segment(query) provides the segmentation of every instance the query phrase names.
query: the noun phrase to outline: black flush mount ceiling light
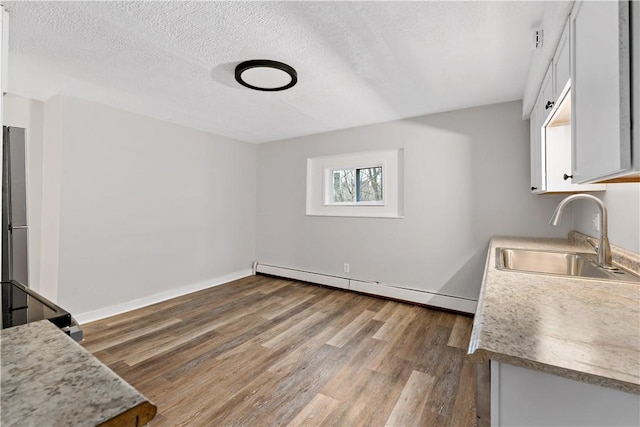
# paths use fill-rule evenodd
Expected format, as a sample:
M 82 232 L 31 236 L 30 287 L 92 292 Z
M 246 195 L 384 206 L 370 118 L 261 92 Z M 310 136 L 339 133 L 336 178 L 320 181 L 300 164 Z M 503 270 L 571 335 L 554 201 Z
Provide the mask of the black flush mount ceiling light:
M 297 73 L 294 68 L 284 63 L 276 61 L 260 59 L 261 60 L 253 60 L 245 61 L 237 65 L 235 69 L 235 78 L 237 82 L 244 86 L 255 90 L 264 91 L 281 91 L 293 87 L 297 82 Z

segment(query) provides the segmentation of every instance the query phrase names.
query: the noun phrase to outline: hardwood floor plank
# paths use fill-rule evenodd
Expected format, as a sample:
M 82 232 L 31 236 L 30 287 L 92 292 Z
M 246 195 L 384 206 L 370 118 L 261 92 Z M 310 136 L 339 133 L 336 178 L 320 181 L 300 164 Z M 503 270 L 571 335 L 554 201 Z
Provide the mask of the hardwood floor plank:
M 199 366 L 198 375 L 193 377 L 184 377 L 171 381 L 175 389 L 181 392 L 166 396 L 157 404 L 165 406 L 173 413 L 190 396 L 195 398 L 194 404 L 201 400 L 203 405 L 212 405 L 215 394 L 215 407 L 223 405 L 236 391 L 256 379 L 255 367 L 265 360 L 269 360 L 271 353 L 263 352 L 258 355 L 246 355 L 233 360 L 221 361 L 211 360 L 207 363 Z
M 380 301 L 384 301 L 384 305 L 378 310 L 374 320 L 382 321 L 386 321 L 390 317 L 391 317 L 398 308 L 397 303 L 393 301 L 382 300 Z
M 363 362 L 363 366 L 364 366 L 368 369 L 382 373 L 384 368 L 386 364 L 390 362 L 393 357 L 394 344 L 387 342 L 380 342 L 379 350 L 371 355 L 366 362 Z
M 355 319 L 344 328 L 338 332 L 335 336 L 328 341 L 327 344 L 337 347 L 342 347 L 362 329 L 368 321 L 372 319 L 376 313 L 369 310 L 365 310 Z
M 340 367 L 339 363 L 328 361 L 326 357 L 327 345 L 312 355 L 300 369 L 289 371 L 281 375 L 273 375 L 268 383 L 258 389 L 252 386 L 244 387 L 240 392 L 236 393 L 235 398 L 241 398 L 239 402 L 233 402 L 223 408 L 215 417 L 216 422 L 225 425 L 274 425 L 287 424 L 310 402 L 320 388 Z M 234 411 L 229 411 L 230 406 Z
M 464 360 L 466 343 L 471 329 L 470 318 L 441 311 L 295 281 L 264 276 L 252 276 L 85 325 L 85 347 L 158 405 L 158 414 L 150 426 L 286 425 L 373 426 L 386 424 L 462 427 L 475 426 L 474 375 L 472 365 Z
M 213 331 L 219 327 L 218 322 L 213 322 L 215 323 L 203 325 L 197 328 L 192 329 L 189 333 L 177 336 L 168 336 L 161 340 L 157 340 L 149 345 L 140 348 L 136 351 L 130 354 L 124 358 L 124 362 L 131 366 L 135 365 L 150 358 L 169 351 L 203 335 Z
M 335 418 L 335 425 L 352 425 L 379 426 L 384 424 L 401 393 L 403 386 L 410 374 L 410 370 L 398 366 L 398 376 L 394 378 L 388 375 L 362 368 L 353 372 L 353 377 L 358 384 L 353 388 L 354 394 L 347 400 L 348 404 L 344 406 L 344 411 Z
M 358 376 L 362 369 L 374 372 L 367 368 L 367 361 L 376 356 L 378 352 L 385 348 L 385 343 L 374 339 L 369 334 L 369 337 L 361 339 L 357 346 L 353 344 L 351 347 L 335 348 L 331 346 L 326 346 L 334 349 L 332 350 L 335 355 L 332 359 L 339 363 L 341 368 L 321 390 L 321 393 L 333 398 L 342 402 L 347 402 L 357 396 L 359 387 Z M 403 384 L 411 372 L 406 371 L 406 377 L 401 374 L 406 365 L 406 363 L 396 364 L 389 370 L 387 388 L 400 380 Z M 371 320 L 368 324 L 372 331 L 376 330 L 378 322 Z M 366 332 L 366 329 L 361 332 Z
M 442 341 L 445 337 L 439 337 L 438 334 L 441 330 L 448 338 L 448 330 L 441 327 L 436 324 L 435 320 L 439 314 L 430 309 L 425 311 L 421 311 L 418 319 L 414 319 L 418 323 L 408 324 L 406 330 L 398 334 L 390 341 L 386 347 L 386 351 L 379 354 L 374 358 L 368 362 L 368 367 L 379 372 L 388 372 L 397 364 L 397 359 L 401 358 L 414 361 L 414 364 L 417 370 L 429 373 L 428 367 L 434 365 L 437 360 L 437 353 L 443 344 Z M 410 353 L 415 351 L 415 355 Z
M 466 350 L 469 346 L 469 342 L 470 338 L 473 320 L 470 316 L 457 315 L 453 326 L 451 334 L 448 341 L 447 345 L 455 347 Z
M 340 403 L 336 400 L 319 393 L 298 414 L 288 425 L 290 427 L 297 427 L 318 426 L 323 425 L 327 416 L 336 410 Z
M 376 307 L 375 299 L 354 293 L 342 291 L 331 292 L 331 299 L 317 308 L 325 312 L 332 313 L 332 318 L 329 325 L 339 331 L 346 327 L 358 317 L 364 310 L 375 311 L 371 309 Z
M 263 312 L 262 316 L 267 319 L 271 320 L 278 317 L 305 302 L 316 297 L 315 295 L 311 294 L 301 298 L 298 296 L 292 296 L 287 299 L 283 299 L 275 308 L 266 312 Z
M 166 329 L 183 321 L 182 319 L 176 318 L 168 318 L 143 327 L 136 327 L 124 333 L 115 333 L 108 335 L 105 334 L 104 339 L 96 340 L 84 344 L 86 349 L 91 352 L 96 352 L 115 345 L 124 343 L 151 333 Z
M 425 405 L 431 393 L 435 379 L 433 376 L 417 371 L 413 371 L 397 402 L 385 424 L 387 426 L 406 426 L 429 425 L 427 424 L 420 424 L 422 413 L 425 409 Z
M 433 314 L 436 314 L 436 323 L 440 326 L 450 329 L 454 326 L 455 320 L 458 315 L 450 312 L 441 311 L 435 310 Z
M 474 363 L 464 360 L 462 366 L 460 373 L 460 377 L 455 400 L 452 410 L 452 415 L 449 424 L 450 427 L 465 426 L 476 426 L 477 420 L 475 408 L 476 401 L 474 392 L 475 388 L 475 382 Z
M 241 279 L 227 283 L 223 287 L 213 287 L 147 306 L 143 308 L 134 310 L 104 319 L 98 322 L 106 324 L 109 328 L 124 325 L 129 325 L 138 320 L 156 316 L 164 316 L 169 313 L 176 315 L 180 312 L 185 310 L 191 310 L 198 306 L 198 302 L 201 301 L 206 304 L 206 297 L 214 292 L 219 298 L 225 295 L 231 299 L 237 299 L 240 290 L 246 288 L 250 288 L 259 280 L 256 275 L 252 277 Z M 95 322 L 82 325 L 90 330 Z
M 252 344 L 254 339 L 270 327 L 269 323 L 265 324 L 261 323 L 251 323 L 251 327 L 241 327 L 245 325 L 239 325 L 235 331 L 221 335 L 214 340 L 206 344 L 207 349 L 203 353 L 192 359 L 186 364 L 163 375 L 171 381 L 179 382 L 183 381 L 187 382 L 194 378 L 198 378 L 202 375 L 206 376 L 210 375 L 211 365 L 222 356 L 236 351 L 243 346 Z M 267 353 L 263 347 L 256 355 L 261 356 Z
M 269 327 L 264 330 L 260 335 L 255 337 L 254 342 L 260 344 L 265 343 L 279 335 L 285 334 L 288 329 L 304 321 L 309 315 L 318 314 L 318 319 L 324 315 L 328 320 L 331 314 L 323 307 L 330 306 L 336 296 L 329 294 L 322 294 L 315 297 L 315 298 L 302 304 L 296 306 L 274 318 L 269 320 Z M 310 310 L 311 306 L 315 309 Z M 296 336 L 292 335 L 293 339 Z
M 135 324 L 135 322 L 154 314 L 157 307 L 162 306 L 162 310 L 167 310 L 172 307 L 181 305 L 196 297 L 194 296 L 184 296 L 167 301 L 124 313 L 108 318 L 104 320 L 104 326 L 110 330 L 113 328 Z M 89 332 L 92 326 L 98 326 L 90 323 L 82 326 L 89 328 Z
M 318 351 L 322 346 L 326 344 L 327 340 L 335 335 L 335 330 L 330 327 L 322 329 L 320 333 L 316 335 L 298 347 L 289 352 L 282 358 L 268 368 L 269 371 L 279 373 L 298 368 L 304 365 L 311 355 L 311 353 Z
M 263 343 L 262 346 L 271 349 L 275 349 L 290 345 L 289 341 L 290 341 L 292 335 L 299 334 L 323 321 L 327 319 L 327 316 L 323 313 L 315 312 L 289 328 L 278 335 Z
M 199 340 L 195 340 L 174 348 L 168 352 L 151 357 L 140 363 L 134 366 L 129 366 L 121 360 L 113 365 L 117 366 L 117 372 L 130 378 L 142 387 L 145 387 L 149 381 L 153 383 L 159 375 L 173 383 L 171 375 L 178 371 L 183 372 L 194 372 L 198 361 L 214 346 L 224 338 L 214 331 L 200 337 Z
M 446 346 L 443 350 L 442 356 L 439 360 L 435 370 L 432 375 L 439 380 L 434 383 L 427 400 L 426 407 L 422 414 L 420 421 L 420 425 L 439 426 L 448 426 L 453 413 L 453 406 L 455 402 L 456 392 L 459 385 L 459 379 L 464 358 L 464 350 Z M 447 375 L 447 373 L 456 373 L 453 375 Z
M 395 347 L 394 354 L 397 358 L 401 358 L 410 361 L 419 362 L 421 350 L 425 348 L 425 343 L 430 342 L 433 336 L 434 329 L 438 327 L 434 323 L 434 316 L 432 312 L 421 310 L 415 310 L 410 322 L 403 325 L 405 329 L 398 329 L 394 343 Z
M 256 286 L 243 292 L 246 296 L 254 293 L 260 293 L 263 295 L 267 295 L 284 288 L 288 287 L 289 285 L 287 280 L 283 280 L 261 276 L 255 276 L 261 278 L 253 283 L 258 286 Z
M 412 321 L 419 309 L 418 307 L 403 304 L 395 309 L 389 318 L 384 320 L 384 325 L 379 329 L 373 337 L 377 339 L 387 341 L 391 341 L 397 337 L 401 331 L 405 329 L 408 324 Z
M 415 358 L 415 364 L 416 370 L 436 376 L 438 372 L 438 368 L 440 361 L 448 355 L 445 351 L 447 347 L 447 343 L 450 335 L 450 329 L 437 325 L 430 325 L 428 336 L 423 345 L 418 349 L 418 353 Z
M 253 342 L 252 338 L 260 334 L 266 327 L 266 325 L 259 325 L 244 331 L 239 331 L 238 335 L 227 334 L 219 336 L 215 341 L 208 343 L 208 349 L 200 355 L 194 358 L 186 364 L 165 374 L 166 378 L 177 383 L 190 381 L 201 376 L 208 376 L 213 364 L 220 363 L 224 360 L 224 356 L 235 352 L 244 353 L 246 348 L 258 348 Z M 258 361 L 272 353 L 263 347 L 254 355 Z

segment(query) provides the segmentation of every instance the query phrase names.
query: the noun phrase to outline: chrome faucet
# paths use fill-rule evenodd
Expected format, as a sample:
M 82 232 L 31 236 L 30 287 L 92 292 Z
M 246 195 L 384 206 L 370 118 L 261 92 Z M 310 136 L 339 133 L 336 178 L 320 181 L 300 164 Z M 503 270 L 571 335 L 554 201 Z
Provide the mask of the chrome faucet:
M 600 210 L 600 217 L 599 228 L 600 232 L 599 243 L 597 249 L 597 264 L 601 267 L 609 269 L 612 268 L 611 250 L 608 237 L 608 232 L 607 211 L 603 202 L 598 198 L 592 195 L 586 194 L 574 194 L 563 199 L 558 205 L 549 223 L 555 226 L 559 224 L 563 208 L 569 203 L 578 199 L 582 199 L 593 200 L 598 206 Z

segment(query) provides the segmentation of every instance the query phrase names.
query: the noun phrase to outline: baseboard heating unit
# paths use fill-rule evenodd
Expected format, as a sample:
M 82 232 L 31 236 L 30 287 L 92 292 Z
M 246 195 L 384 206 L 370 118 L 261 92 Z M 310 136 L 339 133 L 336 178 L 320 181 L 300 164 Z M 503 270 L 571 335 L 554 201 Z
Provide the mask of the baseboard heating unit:
M 255 262 L 254 267 L 254 273 L 258 273 L 302 281 L 378 296 L 446 309 L 465 313 L 474 314 L 476 310 L 477 300 L 454 296 L 444 295 L 426 291 L 411 289 L 374 282 L 370 282 L 306 271 Z

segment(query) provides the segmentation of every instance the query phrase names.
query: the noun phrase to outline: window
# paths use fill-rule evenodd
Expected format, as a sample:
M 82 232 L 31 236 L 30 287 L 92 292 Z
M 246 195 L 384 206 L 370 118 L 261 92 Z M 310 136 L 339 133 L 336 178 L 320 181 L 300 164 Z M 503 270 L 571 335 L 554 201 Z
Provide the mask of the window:
M 401 185 L 400 174 L 402 155 L 402 150 L 387 150 L 326 157 L 311 158 L 307 160 L 307 215 L 386 217 L 401 217 Z
M 375 166 L 345 169 L 334 169 L 330 170 L 330 178 L 332 182 L 324 184 L 331 189 L 328 202 L 330 204 L 383 204 L 383 184 L 382 165 L 375 165 Z

